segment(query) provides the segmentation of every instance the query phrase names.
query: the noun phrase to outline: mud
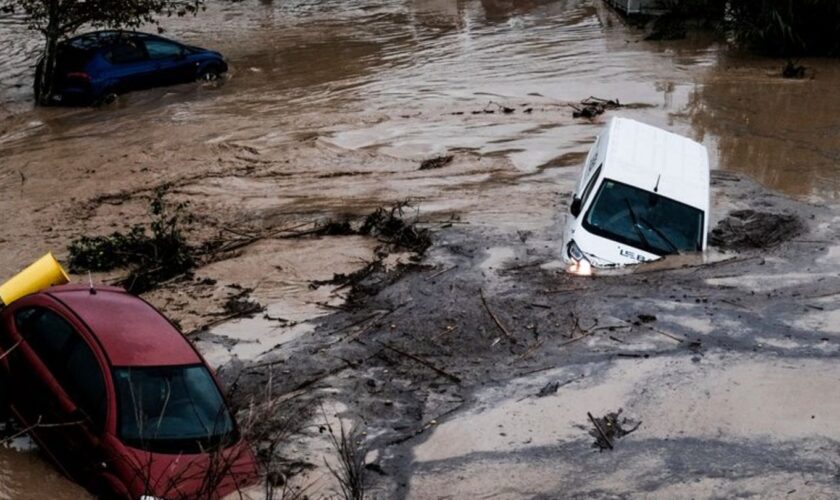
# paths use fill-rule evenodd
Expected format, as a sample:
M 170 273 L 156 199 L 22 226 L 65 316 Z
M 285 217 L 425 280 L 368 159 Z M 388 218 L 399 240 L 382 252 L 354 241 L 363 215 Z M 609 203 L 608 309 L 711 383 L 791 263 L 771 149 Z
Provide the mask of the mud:
M 757 211 L 752 209 L 735 210 L 717 224 L 709 236 L 709 244 L 722 249 L 737 250 L 752 248 L 767 248 L 792 239 L 804 231 L 804 223 L 794 214 L 777 214 Z
M 834 61 L 802 60 L 816 77 L 792 81 L 779 76 L 780 63 L 737 54 L 702 36 L 675 42 L 646 42 L 595 0 L 515 1 L 247 2 L 212 2 L 203 16 L 165 22 L 169 34 L 192 44 L 220 49 L 231 61 L 231 75 L 219 85 L 187 85 L 127 95 L 102 109 L 31 109 L 26 59 L 37 44 L 14 19 L 0 19 L 0 190 L 0 209 L 11 216 L 0 221 L 0 267 L 7 276 L 50 248 L 64 259 L 68 243 L 81 235 L 107 235 L 146 221 L 154 189 L 169 184 L 168 200 L 188 203 L 195 220 L 185 238 L 196 247 L 222 242 L 216 257 L 144 296 L 180 324 L 227 380 L 236 380 L 242 400 L 263 390 L 270 376 L 276 394 L 329 408 L 326 416 L 364 425 L 373 461 L 388 475 L 371 473 L 371 489 L 382 498 L 566 495 L 730 496 L 795 491 L 806 497 L 832 492 L 830 456 L 840 436 L 818 419 L 835 411 L 838 295 L 837 152 L 840 148 L 833 103 L 840 71 Z M 578 165 L 604 121 L 617 113 L 686 134 L 708 145 L 715 170 L 712 227 L 735 210 L 794 214 L 803 224 L 802 232 L 772 246 L 683 256 L 633 270 L 581 280 L 562 274 L 557 245 Z M 403 251 L 380 256 L 382 240 L 328 224 L 352 221 L 407 200 L 433 243 L 420 263 Z M 315 418 L 285 449 L 301 484 L 326 495 L 335 487 L 322 464 L 331 452 Z M 600 417 L 619 408 L 645 423 L 610 454 L 593 454 L 587 412 Z M 586 120 L 574 119 L 569 106 L 593 94 L 635 104 Z M 381 265 L 352 286 L 311 284 L 354 274 L 382 257 Z M 226 306 L 245 289 L 265 311 L 258 312 Z M 39 485 L 2 482 L 20 498 L 41 497 Z M 8 471 L 27 478 L 33 465 L 11 453 Z M 450 156 L 443 168 L 420 170 L 423 160 Z M 560 381 L 554 395 L 534 396 L 551 381 Z M 118 274 L 94 273 L 94 280 L 116 281 Z
M 339 399 L 348 406 L 347 414 L 364 424 L 385 476 L 370 475 L 371 487 L 381 497 L 411 498 L 495 494 L 507 498 L 638 494 L 665 498 L 676 493 L 694 496 L 773 494 L 793 473 L 805 478 L 796 488 L 805 496 L 820 495 L 834 487 L 832 454 L 825 454 L 840 436 L 819 420 L 837 413 L 839 373 L 832 367 L 840 347 L 835 336 L 795 322 L 837 310 L 840 280 L 825 257 L 828 248 L 806 242 L 835 240 L 840 229 L 833 214 L 836 208 L 797 203 L 766 191 L 747 180 L 716 176 L 715 200 L 747 195 L 776 211 L 792 211 L 808 221 L 806 233 L 773 248 L 745 250 L 713 263 L 661 269 L 640 267 L 630 274 L 577 279 L 560 272 L 515 263 L 552 260 L 555 250 L 541 246 L 556 228 L 535 231 L 524 241 L 516 235 L 472 226 L 441 229 L 427 263 L 438 263 L 431 269 L 419 268 L 372 296 L 361 310 L 326 317 L 310 337 L 302 337 L 262 361 L 278 360 L 291 371 L 277 391 L 289 392 L 314 379 L 301 397 Z M 642 426 L 621 438 L 608 459 L 593 457 L 589 413 L 607 416 L 618 408 Z M 761 276 L 780 276 L 771 288 L 760 287 Z M 799 268 L 804 279 L 784 278 L 789 268 Z M 264 382 L 264 374 L 252 374 L 254 385 Z M 723 470 L 727 471 L 727 485 L 718 482 Z M 479 298 L 482 291 L 495 319 Z M 502 333 L 496 318 L 512 336 Z

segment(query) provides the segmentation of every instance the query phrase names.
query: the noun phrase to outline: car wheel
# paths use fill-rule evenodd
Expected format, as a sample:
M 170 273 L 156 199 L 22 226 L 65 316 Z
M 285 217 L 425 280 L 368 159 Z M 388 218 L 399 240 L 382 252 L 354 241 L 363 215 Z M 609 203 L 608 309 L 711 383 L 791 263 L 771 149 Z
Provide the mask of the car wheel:
M 217 68 L 210 66 L 212 67 L 205 68 L 200 71 L 198 75 L 197 80 L 201 82 L 211 82 L 219 80 L 221 76 Z
M 104 92 L 97 102 L 96 104 L 99 106 L 107 106 L 112 104 L 117 101 L 118 95 L 115 91 L 108 91 Z

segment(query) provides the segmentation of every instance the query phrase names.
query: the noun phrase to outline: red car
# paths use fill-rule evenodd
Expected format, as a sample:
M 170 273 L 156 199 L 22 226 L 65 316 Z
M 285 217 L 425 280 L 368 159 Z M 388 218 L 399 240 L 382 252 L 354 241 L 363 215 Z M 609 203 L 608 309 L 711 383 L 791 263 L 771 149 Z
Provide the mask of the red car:
M 137 499 L 218 499 L 252 482 L 257 478 L 257 466 L 251 450 L 240 434 L 215 377 L 197 351 L 165 317 L 145 301 L 114 287 L 56 286 L 20 299 L 0 311 L 0 348 L 6 355 L 0 362 L 0 374 L 7 385 L 11 411 L 62 471 L 101 498 Z

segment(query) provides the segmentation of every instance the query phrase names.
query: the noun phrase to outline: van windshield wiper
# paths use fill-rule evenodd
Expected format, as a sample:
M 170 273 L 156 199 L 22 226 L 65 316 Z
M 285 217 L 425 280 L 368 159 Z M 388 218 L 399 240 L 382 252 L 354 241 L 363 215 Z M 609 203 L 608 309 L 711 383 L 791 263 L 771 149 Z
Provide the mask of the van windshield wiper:
M 674 253 L 678 254 L 680 253 L 679 249 L 664 233 L 649 222 L 640 216 L 639 220 L 655 233 L 665 242 L 672 248 Z
M 652 246 L 644 235 L 639 226 L 637 216 L 628 198 L 626 196 L 624 199 L 628 208 L 629 212 L 631 216 L 632 222 L 633 227 L 637 234 L 648 249 L 653 248 Z

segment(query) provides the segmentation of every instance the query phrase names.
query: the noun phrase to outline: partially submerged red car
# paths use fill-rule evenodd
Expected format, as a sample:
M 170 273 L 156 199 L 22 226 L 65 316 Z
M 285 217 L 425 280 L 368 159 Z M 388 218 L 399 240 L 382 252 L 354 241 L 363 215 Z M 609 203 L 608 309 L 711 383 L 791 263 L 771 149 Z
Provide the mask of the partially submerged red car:
M 0 349 L 7 354 L 0 362 L 0 375 L 8 387 L 10 410 L 63 472 L 101 498 L 137 499 L 210 499 L 222 497 L 255 481 L 258 467 L 247 443 L 243 441 L 215 377 L 197 351 L 163 315 L 143 300 L 118 288 L 65 285 L 50 288 L 15 301 L 0 312 Z

